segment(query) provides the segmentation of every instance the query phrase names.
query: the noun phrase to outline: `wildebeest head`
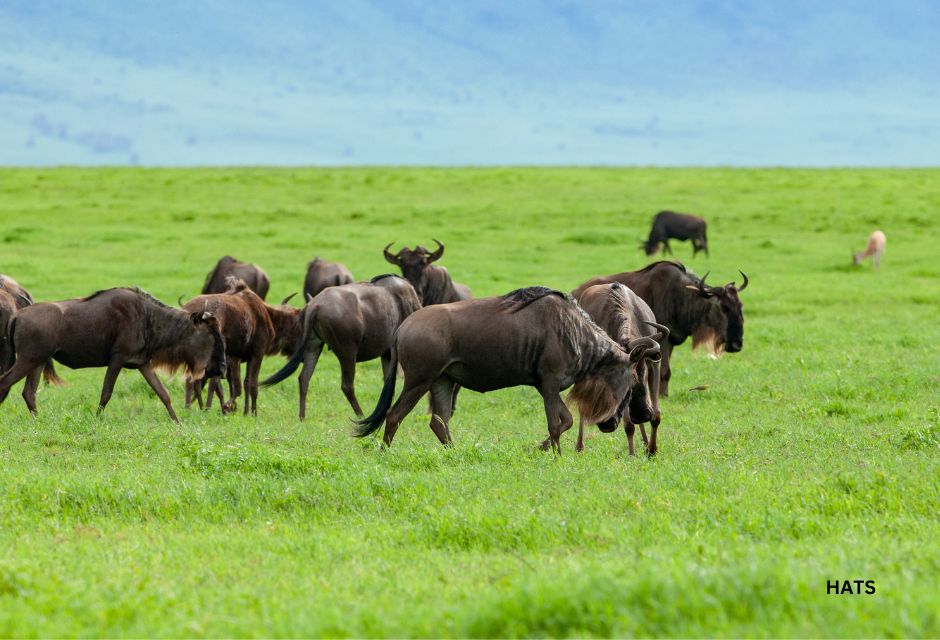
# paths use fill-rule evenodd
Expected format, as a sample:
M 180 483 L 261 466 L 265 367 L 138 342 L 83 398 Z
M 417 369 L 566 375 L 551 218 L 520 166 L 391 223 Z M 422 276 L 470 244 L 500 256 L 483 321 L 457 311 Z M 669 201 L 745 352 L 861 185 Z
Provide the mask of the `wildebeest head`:
M 392 254 L 388 249 L 395 243 L 389 243 L 384 250 L 385 259 L 390 263 L 398 266 L 401 270 L 402 274 L 413 286 L 419 298 L 423 300 L 424 292 L 427 281 L 427 267 L 442 257 L 444 250 L 444 246 L 439 240 L 433 240 L 439 247 L 432 253 L 422 246 L 416 246 L 414 250 L 404 247 L 396 254 Z
M 693 334 L 693 348 L 703 343 L 712 348 L 718 353 L 722 351 L 737 352 L 742 351 L 744 329 L 743 306 L 738 294 L 748 286 L 748 276 L 739 270 L 743 278 L 743 284 L 738 288 L 733 281 L 724 286 L 714 287 L 705 285 L 706 273 L 696 285 L 687 285 L 687 288 L 695 291 L 703 298 L 712 299 L 716 302 L 709 316 L 706 328 Z
M 226 369 L 225 345 L 218 319 L 211 313 L 205 311 L 190 314 L 190 318 L 196 329 L 190 336 L 186 343 L 187 364 L 193 379 L 197 380 L 206 377 L 224 376 Z
M 629 401 L 632 389 L 636 382 L 634 369 L 631 365 L 629 354 L 619 347 L 610 351 L 605 357 L 599 370 L 593 375 L 575 384 L 569 394 L 569 398 L 574 401 L 583 420 L 587 423 L 597 423 L 601 430 L 607 432 L 616 428 L 617 423 L 622 415 L 622 409 Z

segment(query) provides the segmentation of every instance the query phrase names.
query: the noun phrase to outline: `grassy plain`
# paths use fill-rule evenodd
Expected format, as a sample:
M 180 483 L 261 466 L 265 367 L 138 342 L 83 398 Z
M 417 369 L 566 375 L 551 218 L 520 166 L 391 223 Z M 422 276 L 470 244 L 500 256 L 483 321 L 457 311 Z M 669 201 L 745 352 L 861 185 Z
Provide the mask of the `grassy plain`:
M 390 270 L 380 252 L 385 243 L 447 243 L 443 264 L 481 296 L 537 283 L 569 290 L 589 276 L 642 267 L 648 262 L 636 246 L 657 209 L 671 208 L 707 216 L 713 257 L 692 260 L 688 244 L 675 244 L 676 256 L 717 284 L 747 271 L 745 351 L 715 360 L 678 348 L 657 459 L 629 458 L 623 433 L 589 439 L 584 454 L 574 454 L 572 432 L 563 437 L 561 458 L 534 449 L 546 433 L 541 403 L 534 390 L 520 387 L 482 396 L 465 392 L 451 426 L 457 446 L 442 450 L 418 410 L 402 426 L 391 451 L 352 438 L 335 359 L 326 352 L 314 380 L 308 421 L 297 422 L 295 381 L 261 392 L 257 419 L 181 410 L 182 427 L 173 425 L 138 373 L 123 373 L 106 413 L 94 416 L 103 370 L 60 370 L 69 386 L 40 391 L 38 420 L 29 417 L 16 389 L 0 410 L 0 636 L 940 636 L 940 261 L 940 170 L 464 169 L 0 170 L 0 271 L 15 276 L 38 300 L 63 299 L 118 285 L 139 285 L 168 302 L 197 293 L 207 270 L 225 252 L 266 267 L 276 301 L 300 288 L 306 263 L 314 254 L 346 263 L 360 279 Z M 881 271 L 851 267 L 849 256 L 875 227 L 885 230 L 889 244 Z M 876 595 L 826 595 L 826 581 L 874 579 Z M 356 387 L 370 409 L 381 385 L 375 361 L 360 367 Z M 170 390 L 180 410 L 183 388 L 177 379 Z M 284 361 L 271 358 L 266 374 Z

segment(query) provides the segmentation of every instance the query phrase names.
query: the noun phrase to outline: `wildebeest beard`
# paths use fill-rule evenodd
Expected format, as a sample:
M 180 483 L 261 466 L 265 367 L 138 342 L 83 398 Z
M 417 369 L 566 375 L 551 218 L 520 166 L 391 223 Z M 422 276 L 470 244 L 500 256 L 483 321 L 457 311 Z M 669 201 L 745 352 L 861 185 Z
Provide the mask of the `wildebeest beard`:
M 724 339 L 715 328 L 707 325 L 701 325 L 692 333 L 692 345 L 693 351 L 702 348 L 708 353 L 715 357 L 720 357 L 724 352 Z

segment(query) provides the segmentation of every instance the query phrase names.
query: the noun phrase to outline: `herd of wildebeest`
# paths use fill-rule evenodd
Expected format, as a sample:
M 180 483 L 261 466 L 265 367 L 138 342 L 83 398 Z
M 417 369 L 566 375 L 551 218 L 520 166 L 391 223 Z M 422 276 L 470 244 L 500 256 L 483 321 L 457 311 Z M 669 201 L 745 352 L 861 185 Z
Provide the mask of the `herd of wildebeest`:
M 202 294 L 175 309 L 138 288 L 121 287 L 98 291 L 84 298 L 39 303 L 10 276 L 0 276 L 0 327 L 5 327 L 0 358 L 0 403 L 14 384 L 25 378 L 22 395 L 30 412 L 36 413 L 36 393 L 42 376 L 51 384 L 60 383 L 54 361 L 72 368 L 107 367 L 97 411 L 106 407 L 121 369 L 137 369 L 160 398 L 173 420 L 179 420 L 156 370 L 185 371 L 187 408 L 193 402 L 208 409 L 216 396 L 223 412 L 233 412 L 241 395 L 244 414 L 256 413 L 259 387 L 281 382 L 302 366 L 299 378 L 299 417 L 304 419 L 309 383 L 325 345 L 341 363 L 341 389 L 358 418 L 352 435 L 367 436 L 385 425 L 384 444 L 390 446 L 399 425 L 426 393 L 430 399 L 430 427 L 443 445 L 451 442 L 449 424 L 461 386 L 480 393 L 520 385 L 534 386 L 543 398 L 549 436 L 541 445 L 559 452 L 559 438 L 574 422 L 560 392 L 568 388 L 580 417 L 577 451 L 583 448 L 585 423 L 608 433 L 624 423 L 630 454 L 634 456 L 634 428 L 639 425 L 647 454 L 655 454 L 661 414 L 658 397 L 668 395 L 671 350 L 687 339 L 716 353 L 742 350 L 744 322 L 740 294 L 749 279 L 712 287 L 677 262 L 657 261 L 640 270 L 590 278 L 570 294 L 540 286 L 520 288 L 498 297 L 474 299 L 468 287 L 453 280 L 447 269 L 436 264 L 444 255 L 444 245 L 436 240 L 437 249 L 384 249 L 385 260 L 399 268 L 402 275 L 384 274 L 358 283 L 345 266 L 317 258 L 308 264 L 303 293 L 306 303 L 302 308 L 289 306 L 290 296 L 277 306 L 265 303 L 270 283 L 262 268 L 224 256 L 206 277 Z M 644 251 L 651 256 L 671 238 L 691 240 L 694 251 L 708 251 L 704 219 L 663 211 L 656 216 Z M 381 358 L 385 381 L 376 408 L 365 418 L 354 389 L 356 363 Z M 258 380 L 263 357 L 274 355 L 288 356 L 286 365 L 265 381 Z M 403 372 L 404 388 L 393 404 L 398 370 Z

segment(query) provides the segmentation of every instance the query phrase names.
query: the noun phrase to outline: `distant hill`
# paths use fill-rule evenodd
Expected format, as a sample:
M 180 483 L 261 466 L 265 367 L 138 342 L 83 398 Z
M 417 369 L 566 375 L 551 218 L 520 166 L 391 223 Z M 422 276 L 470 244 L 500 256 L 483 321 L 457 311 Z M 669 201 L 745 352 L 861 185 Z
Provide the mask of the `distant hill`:
M 887 3 L 869 0 L 848 3 L 701 1 L 658 2 L 492 1 L 453 2 L 360 0 L 260 3 L 245 0 L 136 2 L 14 0 L 0 6 L 0 164 L 743 164 L 903 164 L 939 164 L 940 128 L 935 117 L 940 73 L 940 4 L 932 2 Z

